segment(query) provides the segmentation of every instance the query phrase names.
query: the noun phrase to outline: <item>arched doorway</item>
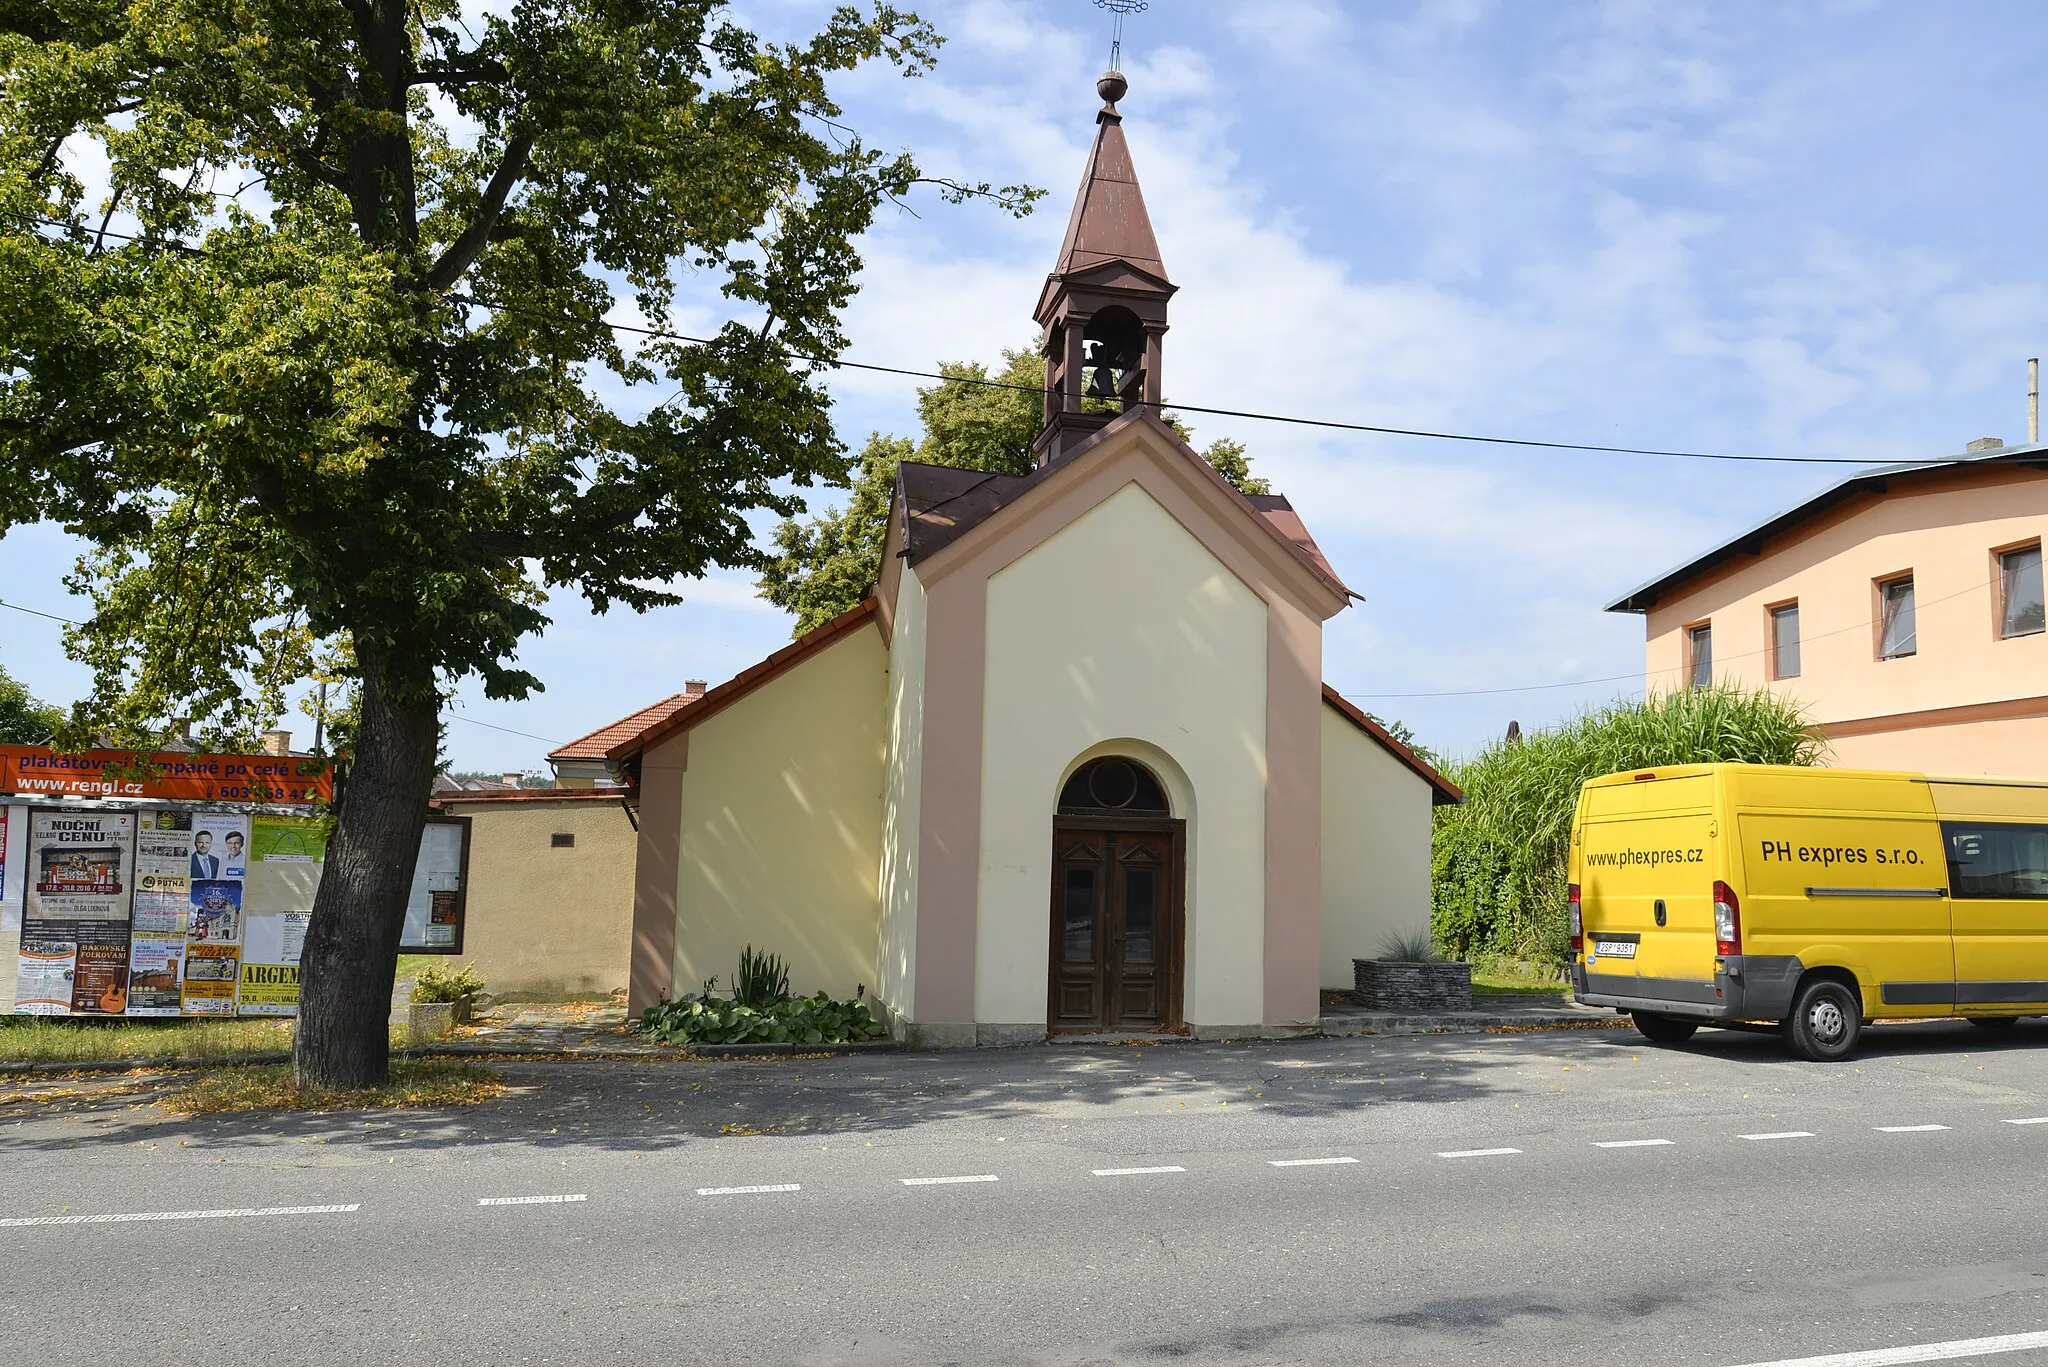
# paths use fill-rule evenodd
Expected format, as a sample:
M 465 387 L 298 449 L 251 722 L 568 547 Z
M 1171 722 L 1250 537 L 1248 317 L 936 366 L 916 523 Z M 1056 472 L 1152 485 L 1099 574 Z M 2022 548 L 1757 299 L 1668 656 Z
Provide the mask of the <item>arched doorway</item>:
M 1129 758 L 1112 754 L 1083 763 L 1063 785 L 1055 815 L 1048 1026 L 1054 1033 L 1117 1030 L 1177 1030 L 1181 1025 L 1184 930 L 1185 822 L 1172 816 L 1164 788 L 1151 769 Z

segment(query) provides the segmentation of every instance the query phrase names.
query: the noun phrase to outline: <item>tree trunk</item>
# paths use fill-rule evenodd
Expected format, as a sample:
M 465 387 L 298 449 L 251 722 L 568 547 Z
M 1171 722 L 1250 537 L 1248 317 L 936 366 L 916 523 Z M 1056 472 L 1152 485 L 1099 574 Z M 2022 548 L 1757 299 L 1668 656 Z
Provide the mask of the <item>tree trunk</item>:
M 403 921 L 426 817 L 438 746 L 438 700 L 428 687 L 420 703 L 393 696 L 380 661 L 358 649 L 362 675 L 360 723 L 303 950 L 299 1015 L 293 1050 L 293 1077 L 298 1087 L 339 1090 L 381 1085 L 388 1077 L 390 1000 Z

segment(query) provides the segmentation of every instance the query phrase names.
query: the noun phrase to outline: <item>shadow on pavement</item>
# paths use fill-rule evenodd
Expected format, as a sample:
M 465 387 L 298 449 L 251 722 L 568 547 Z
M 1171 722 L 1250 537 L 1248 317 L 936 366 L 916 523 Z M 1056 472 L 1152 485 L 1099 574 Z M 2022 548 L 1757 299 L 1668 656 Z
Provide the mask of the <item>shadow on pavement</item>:
M 178 1078 L 54 1079 L 41 1100 L 0 1102 L 0 1152 L 105 1151 L 145 1143 L 195 1146 L 342 1142 L 390 1151 L 504 1145 L 653 1153 L 738 1135 L 876 1135 L 949 1122 L 1076 1121 L 1137 1113 L 1233 1114 L 1320 1118 L 1540 1092 L 1529 1073 L 1620 1065 L 1668 1053 L 1673 1064 L 1734 1067 L 1787 1082 L 1830 1067 L 1791 1059 L 1776 1034 L 1704 1029 L 1685 1045 L 1661 1050 L 1630 1030 L 1579 1030 L 1536 1034 L 1423 1036 L 1135 1047 L 1027 1046 L 1013 1049 L 761 1061 L 505 1061 L 495 1064 L 511 1090 L 492 1102 L 461 1109 L 175 1116 L 153 1104 Z M 1867 1032 L 1862 1062 L 2038 1049 L 2048 1044 L 2048 1024 L 2031 1022 L 1997 1034 L 1951 1021 L 1885 1025 Z

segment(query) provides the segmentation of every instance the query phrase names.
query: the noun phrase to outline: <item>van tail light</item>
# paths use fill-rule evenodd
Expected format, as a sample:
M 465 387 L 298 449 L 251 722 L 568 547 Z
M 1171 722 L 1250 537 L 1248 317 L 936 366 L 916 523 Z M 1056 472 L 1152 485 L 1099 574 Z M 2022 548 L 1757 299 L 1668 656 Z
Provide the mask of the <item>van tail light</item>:
M 1713 885 L 1714 913 L 1718 955 L 1725 957 L 1741 955 L 1740 911 L 1737 897 L 1725 882 L 1717 880 Z
M 1570 949 L 1574 956 L 1583 952 L 1584 943 L 1581 907 L 1581 893 L 1580 884 L 1570 883 L 1567 891 Z

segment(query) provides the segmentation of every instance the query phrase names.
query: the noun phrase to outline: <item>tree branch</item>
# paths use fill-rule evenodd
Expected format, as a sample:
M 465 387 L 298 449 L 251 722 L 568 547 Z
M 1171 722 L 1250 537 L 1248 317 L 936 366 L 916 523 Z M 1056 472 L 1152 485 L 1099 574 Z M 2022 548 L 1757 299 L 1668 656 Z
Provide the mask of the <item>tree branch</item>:
M 429 289 L 439 291 L 449 288 L 461 278 L 485 247 L 512 189 L 523 175 L 534 140 L 531 135 L 521 132 L 511 139 L 484 193 L 475 219 L 450 245 L 428 273 L 426 283 Z
M 313 523 L 290 509 L 284 482 L 278 471 L 268 467 L 261 467 L 251 476 L 250 493 L 260 508 L 289 533 L 302 539 L 308 538 L 315 530 Z

